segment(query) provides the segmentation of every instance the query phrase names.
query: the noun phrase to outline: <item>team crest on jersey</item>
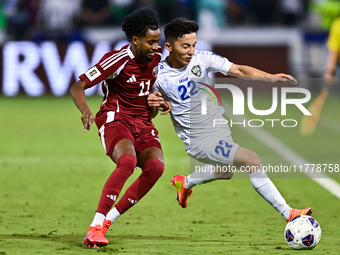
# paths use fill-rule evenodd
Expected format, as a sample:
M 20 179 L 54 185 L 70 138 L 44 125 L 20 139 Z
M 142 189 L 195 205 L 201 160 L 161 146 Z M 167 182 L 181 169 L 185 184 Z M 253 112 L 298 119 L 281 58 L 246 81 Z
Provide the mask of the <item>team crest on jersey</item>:
M 155 66 L 152 72 L 153 77 L 157 77 L 158 73 L 158 68 L 159 67 Z
M 197 66 L 193 66 L 193 69 L 192 67 L 191 71 L 195 76 L 200 77 L 202 73 L 201 69 L 199 65 L 195 65 Z

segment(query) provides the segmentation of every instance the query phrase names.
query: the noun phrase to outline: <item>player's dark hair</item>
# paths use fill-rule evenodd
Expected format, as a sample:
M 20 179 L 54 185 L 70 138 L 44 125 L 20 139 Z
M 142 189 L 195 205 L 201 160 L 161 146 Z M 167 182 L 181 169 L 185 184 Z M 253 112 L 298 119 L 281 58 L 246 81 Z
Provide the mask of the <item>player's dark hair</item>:
M 153 30 L 157 30 L 159 28 L 158 21 L 158 17 L 156 13 L 151 9 L 147 7 L 146 8 L 138 9 L 133 12 L 130 14 L 123 20 L 122 29 L 125 33 L 128 41 L 131 42 L 133 36 L 141 37 L 145 37 L 148 30 L 149 29 Z
M 167 42 L 171 41 L 171 40 L 180 38 L 184 36 L 186 34 L 195 33 L 199 30 L 199 26 L 195 21 L 186 19 L 187 18 L 178 18 L 170 22 L 165 26 L 164 31 L 165 37 Z

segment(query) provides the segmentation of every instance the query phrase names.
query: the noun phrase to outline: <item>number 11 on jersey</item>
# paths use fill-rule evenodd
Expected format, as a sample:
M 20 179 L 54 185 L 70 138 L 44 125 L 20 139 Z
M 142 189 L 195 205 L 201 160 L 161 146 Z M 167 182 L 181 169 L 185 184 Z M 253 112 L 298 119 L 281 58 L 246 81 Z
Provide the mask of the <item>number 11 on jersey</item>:
M 140 94 L 139 92 L 139 96 L 144 96 L 149 94 L 150 84 L 150 80 L 149 80 L 145 83 L 144 84 L 144 82 L 143 80 L 140 84 L 141 88 Z M 145 84 L 146 84 L 147 85 L 146 90 L 144 90 L 145 88 Z

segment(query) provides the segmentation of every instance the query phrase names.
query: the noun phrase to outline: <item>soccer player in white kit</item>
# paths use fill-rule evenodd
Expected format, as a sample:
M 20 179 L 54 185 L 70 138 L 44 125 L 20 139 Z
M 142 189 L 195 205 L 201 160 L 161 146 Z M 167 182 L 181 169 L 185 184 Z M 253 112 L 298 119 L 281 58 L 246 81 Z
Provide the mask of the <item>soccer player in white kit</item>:
M 208 84 L 208 72 L 216 72 L 250 80 L 260 80 L 270 82 L 285 81 L 294 85 L 298 82 L 291 76 L 286 74 L 270 74 L 248 66 L 233 64 L 225 58 L 208 51 L 196 51 L 197 33 L 199 27 L 196 22 L 182 18 L 178 18 L 167 24 L 164 30 L 166 41 L 166 47 L 169 52 L 169 56 L 158 64 L 158 76 L 153 88 L 154 94 L 149 95 L 148 102 L 149 106 L 156 107 L 164 100 L 171 102 L 171 118 L 177 134 L 185 145 L 186 152 L 192 157 L 201 162 L 208 164 L 204 167 L 209 171 L 197 170 L 187 176 L 178 175 L 174 176 L 171 182 L 177 189 L 177 199 L 180 205 L 185 208 L 194 186 L 222 178 L 231 179 L 233 172 L 219 172 L 214 167 L 218 164 L 227 164 L 250 169 L 248 173 L 252 185 L 257 192 L 288 221 L 298 215 L 310 215 L 313 210 L 309 207 L 301 210 L 290 207 L 267 175 L 261 168 L 261 161 L 256 153 L 240 146 L 234 142 L 228 125 L 217 125 L 212 129 L 213 119 L 225 119 L 222 115 L 224 111 L 223 107 L 215 105 L 211 97 L 206 97 L 206 104 L 207 114 L 201 114 L 203 94 L 213 90 Z

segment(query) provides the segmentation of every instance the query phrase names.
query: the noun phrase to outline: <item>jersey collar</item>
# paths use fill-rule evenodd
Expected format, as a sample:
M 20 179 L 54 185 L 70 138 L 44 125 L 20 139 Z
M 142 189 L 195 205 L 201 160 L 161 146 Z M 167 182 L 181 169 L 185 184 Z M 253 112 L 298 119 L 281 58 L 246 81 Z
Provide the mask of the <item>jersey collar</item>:
M 134 54 L 132 52 L 130 46 L 131 46 L 130 44 L 127 48 L 128 55 L 129 55 L 131 59 L 134 59 Z

